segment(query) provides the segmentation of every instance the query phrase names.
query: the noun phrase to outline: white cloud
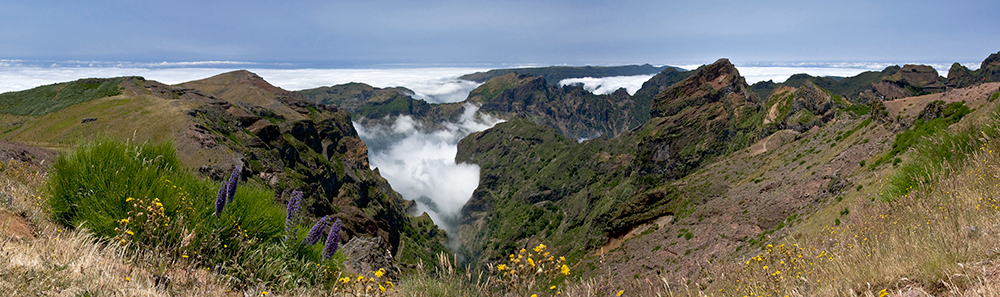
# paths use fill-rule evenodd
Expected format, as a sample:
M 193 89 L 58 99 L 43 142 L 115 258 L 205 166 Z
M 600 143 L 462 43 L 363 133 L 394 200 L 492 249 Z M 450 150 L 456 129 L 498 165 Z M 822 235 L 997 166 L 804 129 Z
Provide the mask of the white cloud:
M 409 116 L 398 116 L 391 127 L 377 126 L 365 127 L 356 122 L 354 124 L 362 140 L 369 144 L 369 155 L 371 167 L 379 169 L 381 175 L 406 199 L 416 201 L 418 212 L 427 212 L 440 227 L 454 234 L 454 224 L 449 221 L 455 219 L 478 185 L 480 169 L 476 164 L 455 163 L 458 141 L 471 133 L 487 129 L 502 121 L 483 114 L 477 114 L 478 108 L 471 104 L 465 104 L 465 110 L 457 123 L 444 123 L 444 129 L 433 131 L 427 131 Z
M 251 69 L 249 71 L 256 73 L 272 84 L 288 90 L 299 90 L 355 82 L 362 82 L 379 88 L 403 86 L 414 91 L 414 97 L 434 103 L 459 102 L 465 99 L 471 91 L 481 84 L 456 78 L 461 75 L 486 70 L 478 68 L 410 68 L 388 69 Z M 28 89 L 43 85 L 76 80 L 81 78 L 100 77 L 138 76 L 168 84 L 177 84 L 189 81 L 202 79 L 241 68 L 203 68 L 190 66 L 222 66 L 253 63 L 222 61 L 143 63 L 83 61 L 70 61 L 57 63 L 55 67 L 28 65 L 19 60 L 0 60 L 0 93 Z
M 642 84 L 654 76 L 655 74 L 648 75 L 618 76 L 595 78 L 591 77 L 562 79 L 559 83 L 560 86 L 582 84 L 584 89 L 598 95 L 606 94 L 610 94 L 621 88 L 625 88 L 630 95 L 634 95 L 642 86 Z

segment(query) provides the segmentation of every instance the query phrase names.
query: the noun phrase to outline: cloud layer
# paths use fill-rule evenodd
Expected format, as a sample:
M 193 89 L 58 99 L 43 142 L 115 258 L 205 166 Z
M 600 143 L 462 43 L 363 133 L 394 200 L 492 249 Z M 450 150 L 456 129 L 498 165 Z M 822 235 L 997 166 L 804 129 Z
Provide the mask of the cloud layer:
M 371 167 L 379 169 L 381 175 L 406 199 L 417 201 L 418 212 L 427 212 L 437 225 L 450 232 L 454 231 L 453 220 L 478 186 L 479 178 L 479 168 L 476 164 L 455 163 L 458 141 L 471 133 L 487 129 L 502 121 L 486 115 L 477 114 L 478 108 L 471 104 L 466 104 L 464 112 L 458 123 L 446 123 L 444 130 L 426 131 L 419 122 L 408 116 L 397 117 L 393 125 L 389 127 L 379 125 L 366 127 L 354 122 L 360 136 L 369 146 L 369 155 Z
M 643 86 L 641 85 L 655 75 L 653 73 L 648 75 L 622 76 L 617 76 L 597 78 L 590 77 L 578 78 L 572 78 L 564 79 L 559 82 L 559 86 L 582 84 L 583 88 L 595 94 L 610 94 L 616 91 L 620 88 L 625 88 L 630 95 L 633 95 Z
M 413 90 L 415 98 L 434 103 L 457 102 L 464 100 L 470 91 L 478 87 L 479 83 L 456 79 L 461 75 L 486 70 L 478 68 L 409 68 L 387 69 L 288 69 L 248 68 L 249 71 L 256 73 L 272 84 L 290 90 L 299 90 L 355 82 L 361 82 L 380 88 L 401 86 Z M 219 74 L 240 69 L 225 67 L 229 65 L 245 63 L 220 61 L 139 64 L 124 62 L 97 62 L 77 61 L 61 62 L 54 66 L 42 66 L 17 60 L 0 60 L 0 93 L 30 89 L 38 86 L 92 77 L 140 76 L 168 84 L 175 84 L 207 78 Z M 219 68 L 188 67 L 199 65 L 224 66 Z

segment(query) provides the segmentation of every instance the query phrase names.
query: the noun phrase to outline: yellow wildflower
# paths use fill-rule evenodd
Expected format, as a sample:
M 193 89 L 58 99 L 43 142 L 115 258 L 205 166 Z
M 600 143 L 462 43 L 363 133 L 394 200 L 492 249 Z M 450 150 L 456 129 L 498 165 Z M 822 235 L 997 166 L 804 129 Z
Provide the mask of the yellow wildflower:
M 537 254 L 546 248 L 544 244 L 539 244 L 538 246 L 534 248 L 534 250 Z
M 504 264 L 500 264 L 498 266 L 497 265 L 498 271 L 502 271 L 506 269 L 506 265 Z
M 385 270 L 380 268 L 378 271 L 373 272 L 374 274 L 377 278 L 381 278 L 385 273 Z
M 532 258 L 529 257 L 528 260 L 528 262 L 531 267 L 535 267 L 535 264 Z
M 124 201 L 129 202 L 133 200 L 135 199 L 131 197 L 129 197 Z
M 571 272 L 570 271 L 567 265 L 563 264 L 561 267 L 561 273 L 565 275 L 567 275 Z
M 617 296 L 621 296 L 623 294 L 624 290 L 620 290 L 616 295 Z

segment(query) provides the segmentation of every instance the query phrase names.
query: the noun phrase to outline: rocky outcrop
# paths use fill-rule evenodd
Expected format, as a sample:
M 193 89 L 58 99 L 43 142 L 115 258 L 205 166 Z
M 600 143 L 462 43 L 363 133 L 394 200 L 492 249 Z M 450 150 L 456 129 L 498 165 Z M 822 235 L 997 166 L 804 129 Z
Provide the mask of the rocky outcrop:
M 947 80 L 939 76 L 934 68 L 926 65 L 917 65 L 907 64 L 890 76 L 883 77 L 880 81 L 871 84 L 871 88 L 862 92 L 860 96 L 864 98 L 863 102 L 868 102 L 873 99 L 886 100 L 893 100 L 908 97 L 943 92 L 946 88 L 946 84 Z
M 199 91 L 212 99 L 188 112 L 192 119 L 188 135 L 204 146 L 227 152 L 233 163 L 243 165 L 248 176 L 258 177 L 277 192 L 279 203 L 284 203 L 292 190 L 304 191 L 306 204 L 303 208 L 316 218 L 330 215 L 343 219 L 345 237 L 376 237 L 385 245 L 382 249 L 394 253 L 405 236 L 404 231 L 411 217 L 406 212 L 414 202 L 405 200 L 376 172 L 370 169 L 366 145 L 360 140 L 347 111 L 332 105 L 311 103 L 298 93 L 287 91 L 271 85 L 255 74 L 243 71 L 236 71 L 182 85 Z M 226 162 L 216 162 L 202 172 L 221 172 L 212 167 L 224 168 L 233 164 Z M 445 250 L 439 243 L 435 250 Z
M 714 63 L 701 67 L 692 75 L 666 89 L 658 95 L 652 107 L 649 134 L 642 137 L 638 146 L 637 159 L 648 160 L 641 167 L 644 173 L 666 174 L 670 178 L 680 177 L 697 167 L 704 161 L 718 155 L 750 145 L 758 139 L 758 130 L 764 115 L 759 101 L 734 66 L 726 59 L 721 59 Z
M 341 247 L 341 252 L 349 259 L 344 263 L 356 273 L 364 275 L 368 277 L 375 277 L 374 273 L 382 269 L 384 274 L 381 276 L 381 280 L 388 280 L 394 282 L 398 282 L 400 271 L 393 261 L 393 256 L 389 249 L 389 247 L 381 237 L 355 237 Z
M 982 79 L 982 81 L 987 82 L 1000 82 L 1000 51 L 987 57 L 982 63 L 980 67 L 977 71 L 978 73 L 978 77 Z
M 976 83 L 976 78 L 973 73 L 966 67 L 958 63 L 953 63 L 949 70 L 946 85 L 950 88 L 962 88 L 970 86 Z

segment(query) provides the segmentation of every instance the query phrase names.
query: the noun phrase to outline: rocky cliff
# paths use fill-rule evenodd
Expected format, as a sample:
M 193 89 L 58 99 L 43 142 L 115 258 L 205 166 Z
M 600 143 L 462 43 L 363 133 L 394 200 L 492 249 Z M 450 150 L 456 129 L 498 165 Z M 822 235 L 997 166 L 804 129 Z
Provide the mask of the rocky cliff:
M 761 121 L 760 103 L 731 63 L 725 59 L 698 69 L 682 81 L 661 91 L 653 103 L 652 120 L 647 124 L 616 137 L 590 140 L 579 144 L 550 127 L 529 120 L 517 119 L 471 135 L 460 142 L 457 161 L 481 165 L 480 186 L 464 209 L 460 234 L 467 254 L 480 263 L 496 260 L 517 249 L 541 242 L 551 243 L 560 252 L 583 257 L 607 244 L 609 239 L 623 236 L 637 225 L 690 211 L 691 201 L 678 195 L 677 189 L 666 182 L 685 175 L 713 157 L 740 149 L 756 140 Z

